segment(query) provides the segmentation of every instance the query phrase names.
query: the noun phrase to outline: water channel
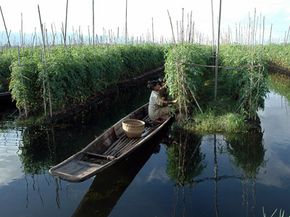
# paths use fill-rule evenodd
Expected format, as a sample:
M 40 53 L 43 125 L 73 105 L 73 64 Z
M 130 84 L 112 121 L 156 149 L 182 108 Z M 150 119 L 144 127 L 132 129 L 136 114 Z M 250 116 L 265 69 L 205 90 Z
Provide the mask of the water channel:
M 242 216 L 263 216 L 263 208 L 268 217 L 276 209 L 282 209 L 289 216 L 290 186 L 290 134 L 290 106 L 286 98 L 272 91 L 267 96 L 264 110 L 259 111 L 261 127 L 242 135 L 232 135 L 228 136 L 216 135 L 199 136 L 173 128 L 166 129 L 135 155 L 93 178 L 81 183 L 71 183 L 57 179 L 48 173 L 49 167 L 63 160 L 87 144 L 104 130 L 123 116 L 144 103 L 150 94 L 145 90 L 139 93 L 125 94 L 129 97 L 116 99 L 111 106 L 100 111 L 92 111 L 89 116 L 85 113 L 82 118 L 74 120 L 78 125 L 66 124 L 49 128 L 41 127 L 19 127 L 10 119 L 2 116 L 0 123 L 0 217 L 83 217 L 90 216 L 103 217 L 136 216 L 140 217 L 199 216 L 207 217 L 218 216 L 223 217 Z

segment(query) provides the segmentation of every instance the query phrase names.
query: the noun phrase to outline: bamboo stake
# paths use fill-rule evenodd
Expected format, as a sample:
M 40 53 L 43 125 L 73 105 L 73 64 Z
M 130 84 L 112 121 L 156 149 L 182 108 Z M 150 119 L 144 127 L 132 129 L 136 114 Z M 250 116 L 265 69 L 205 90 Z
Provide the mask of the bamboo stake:
M 45 41 L 44 30 L 42 21 L 41 17 L 40 8 L 38 4 L 38 10 L 40 25 L 41 32 L 42 36 L 43 46 L 44 51 L 46 48 Z
M 56 37 L 56 33 L 55 33 L 53 24 L 51 24 L 52 38 L 52 46 L 56 45 L 55 44 Z
M 195 40 L 195 23 L 193 20 L 192 27 L 192 38 L 191 39 L 193 44 Z
M 4 16 L 1 5 L 0 8 L 2 18 L 4 25 L 7 38 L 8 47 L 11 47 L 11 45 L 8 32 L 5 20 Z
M 25 116 L 27 119 L 28 115 L 28 111 L 27 106 L 26 99 L 24 99 L 24 106 Z M 20 49 L 18 45 L 18 67 L 21 67 L 20 60 Z M 23 84 L 23 75 L 21 75 L 21 80 Z
M 95 15 L 94 4 L 94 0 L 92 0 L 92 33 L 93 31 L 92 35 L 93 33 L 92 42 L 94 46 L 95 44 Z
M 45 39 L 43 25 L 41 17 L 40 8 L 38 4 L 38 10 L 40 25 L 42 35 L 43 45 L 43 60 L 45 67 L 46 65 L 46 60 L 45 58 L 46 54 L 46 50 Z M 47 84 L 49 99 L 49 105 L 50 117 L 52 117 L 52 104 L 50 90 L 49 82 L 47 79 Z M 46 109 L 46 105 L 45 94 L 44 97 L 44 103 L 45 115 L 47 114 Z M 43 81 L 44 95 L 46 91 L 45 84 L 45 80 L 43 80 Z
M 190 18 L 189 25 L 189 33 L 188 42 L 191 43 L 192 33 L 192 12 L 191 10 L 190 16 L 189 20 Z
M 174 44 L 176 44 L 174 33 L 173 25 L 172 22 L 171 17 L 168 9 L 167 11 L 168 15 L 171 27 L 172 35 L 172 39 Z
M 214 15 L 213 4 L 213 0 L 211 0 L 211 8 L 212 22 L 212 50 L 214 54 L 215 46 L 215 35 L 214 20 Z
M 126 45 L 128 41 L 128 36 L 127 21 L 127 14 L 128 0 L 126 0 L 125 16 L 125 41 Z
M 288 29 L 285 41 L 285 44 L 289 43 L 288 42 L 290 29 L 290 25 L 288 28 Z
M 262 46 L 264 44 L 264 40 L 265 28 L 265 16 L 263 16 L 263 23 L 262 27 L 263 25 L 262 30 L 263 28 L 262 33 Z
M 272 32 L 273 24 L 271 24 L 270 31 L 269 40 L 269 44 L 271 44 L 272 36 Z
M 154 35 L 154 21 L 152 16 L 152 42 L 154 43 L 155 42 Z
M 218 34 L 217 43 L 216 52 L 215 67 L 216 65 L 215 72 L 215 81 L 214 96 L 215 101 L 217 97 L 217 84 L 218 74 L 219 58 L 219 53 L 220 39 L 220 35 L 221 19 L 222 2 L 222 0 L 220 0 L 219 10 L 218 27 Z
M 179 43 L 181 41 L 180 36 L 181 36 L 179 28 L 179 24 L 177 20 L 176 22 L 176 26 L 177 36 L 177 43 Z
M 20 35 L 21 39 L 21 47 L 23 47 L 24 43 L 23 30 L 23 15 L 21 12 L 21 37 Z
M 184 43 L 184 8 L 182 8 L 182 15 L 181 28 L 180 26 L 181 30 L 181 43 Z
M 66 9 L 65 22 L 64 37 L 64 45 L 66 46 L 67 31 L 67 22 L 68 8 L 68 0 L 66 2 Z

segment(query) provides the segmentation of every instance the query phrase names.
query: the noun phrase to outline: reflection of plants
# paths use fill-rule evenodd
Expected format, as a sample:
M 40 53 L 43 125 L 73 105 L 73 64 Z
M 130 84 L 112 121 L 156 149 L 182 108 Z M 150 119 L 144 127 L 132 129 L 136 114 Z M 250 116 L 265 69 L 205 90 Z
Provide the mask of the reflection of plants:
M 34 127 L 32 128 L 28 128 L 24 131 L 23 138 L 23 146 L 20 148 L 21 150 L 20 158 L 22 162 L 24 169 L 25 173 L 28 173 L 37 174 L 41 172 L 49 167 L 51 163 L 48 156 L 50 152 L 47 144 L 49 143 L 48 137 L 44 130 L 39 130 Z
M 285 96 L 290 102 L 290 81 L 289 76 L 278 74 L 271 74 L 269 81 L 269 85 L 271 89 L 283 96 Z
M 246 133 L 238 134 L 234 134 L 226 136 L 227 144 L 227 148 L 229 152 L 233 157 L 235 162 L 238 167 L 242 168 L 248 178 L 255 179 L 258 173 L 260 168 L 264 162 L 264 157 L 265 151 L 262 140 L 263 134 L 260 128 L 256 129 L 252 129 Z
M 46 170 L 51 166 L 63 160 L 77 151 L 81 148 L 80 145 L 86 144 L 87 141 L 84 143 L 72 136 L 77 130 L 79 131 L 81 129 L 70 129 L 70 133 L 67 129 L 63 131 L 59 129 L 56 133 L 53 128 L 34 127 L 30 127 L 26 128 L 23 134 L 23 144 L 20 148 L 21 151 L 19 155 L 22 162 L 25 173 L 36 174 L 41 173 Z
M 194 177 L 200 175 L 205 166 L 201 163 L 205 156 L 200 153 L 201 136 L 196 135 L 183 130 L 179 128 L 173 130 L 173 140 L 172 144 L 168 147 L 167 152 L 168 156 L 167 169 L 167 173 L 176 184 L 183 186 L 192 183 Z

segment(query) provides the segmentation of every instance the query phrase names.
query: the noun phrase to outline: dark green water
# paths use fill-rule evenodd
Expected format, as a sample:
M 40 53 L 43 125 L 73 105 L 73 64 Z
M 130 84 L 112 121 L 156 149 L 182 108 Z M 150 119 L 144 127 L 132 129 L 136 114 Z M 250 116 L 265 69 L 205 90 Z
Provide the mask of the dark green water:
M 72 183 L 58 180 L 47 173 L 49 167 L 61 161 L 81 148 L 112 124 L 147 100 L 149 94 L 147 90 L 139 92 L 132 93 L 126 98 L 120 98 L 109 108 L 105 108 L 100 112 L 93 112 L 87 121 L 79 120 L 81 124 L 76 127 L 68 126 L 59 126 L 55 128 L 16 127 L 13 121 L 1 121 L 0 130 L 0 217 L 65 217 L 76 216 L 80 217 L 93 216 L 159 217 L 178 216 L 202 216 L 206 217 L 217 216 L 223 217 L 242 216 L 263 216 L 263 207 L 268 217 L 276 209 L 283 209 L 289 216 L 290 186 L 290 109 L 289 102 L 278 94 L 271 92 L 266 100 L 264 111 L 259 112 L 261 127 L 246 134 L 226 136 L 216 135 L 200 136 L 181 131 L 172 127 L 164 131 L 131 158 L 102 173 L 95 177 L 82 183 Z

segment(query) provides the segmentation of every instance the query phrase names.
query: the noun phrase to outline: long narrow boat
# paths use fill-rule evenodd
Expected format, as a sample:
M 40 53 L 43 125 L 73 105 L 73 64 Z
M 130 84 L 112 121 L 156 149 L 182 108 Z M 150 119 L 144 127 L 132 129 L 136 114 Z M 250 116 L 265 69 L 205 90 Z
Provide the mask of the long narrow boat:
M 122 126 L 122 122 L 127 119 L 137 119 L 142 120 L 146 123 L 150 122 L 148 115 L 148 104 L 145 104 L 125 117 L 120 120 L 98 137 L 90 143 L 83 149 L 49 170 L 51 174 L 65 180 L 73 182 L 81 182 L 93 176 L 133 153 L 165 126 L 169 123 L 171 118 L 169 118 L 163 122 L 158 124 L 154 123 L 155 124 L 150 123 L 145 125 L 145 129 L 140 138 L 128 138 L 123 131 Z

